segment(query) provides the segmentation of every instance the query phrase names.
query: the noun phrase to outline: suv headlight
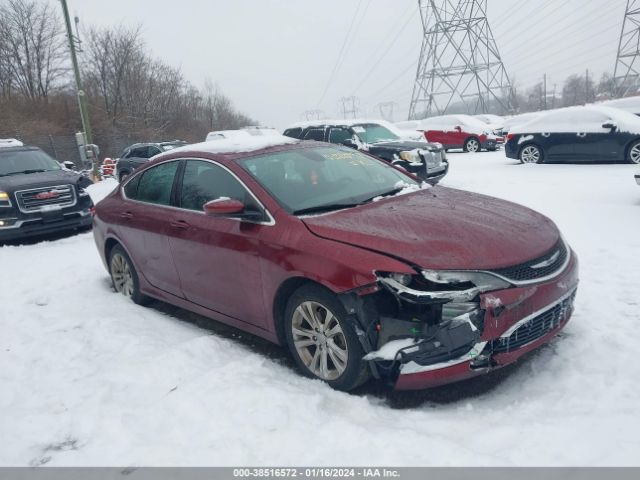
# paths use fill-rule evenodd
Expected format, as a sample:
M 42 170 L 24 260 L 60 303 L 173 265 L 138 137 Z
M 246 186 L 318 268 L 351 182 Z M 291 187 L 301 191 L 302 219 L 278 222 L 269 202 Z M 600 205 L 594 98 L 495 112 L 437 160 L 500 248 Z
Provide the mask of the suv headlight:
M 9 193 L 8 192 L 0 191 L 0 207 L 10 207 L 12 206 Z
M 410 151 L 404 151 L 400 152 L 399 156 L 401 159 L 412 163 L 421 161 L 419 154 L 414 150 Z

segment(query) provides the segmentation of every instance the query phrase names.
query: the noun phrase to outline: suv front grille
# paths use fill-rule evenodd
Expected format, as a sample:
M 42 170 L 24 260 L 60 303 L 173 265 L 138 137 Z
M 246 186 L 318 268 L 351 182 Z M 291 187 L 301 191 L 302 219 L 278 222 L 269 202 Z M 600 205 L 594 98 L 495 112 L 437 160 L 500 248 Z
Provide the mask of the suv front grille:
M 19 191 L 15 193 L 18 206 L 23 213 L 30 213 L 39 212 L 54 207 L 68 207 L 76 204 L 75 188 L 71 185 L 59 185 Z
M 569 253 L 567 247 L 562 238 L 551 251 L 541 257 L 512 267 L 490 270 L 489 271 L 515 282 L 521 282 L 534 281 L 551 275 L 559 271 L 566 263 Z
M 559 326 L 573 310 L 573 305 L 577 290 L 574 290 L 570 295 L 547 310 L 528 320 L 520 326 L 507 337 L 502 337 L 492 342 L 492 349 L 493 353 L 507 353 L 518 349 L 544 336 L 559 327 Z

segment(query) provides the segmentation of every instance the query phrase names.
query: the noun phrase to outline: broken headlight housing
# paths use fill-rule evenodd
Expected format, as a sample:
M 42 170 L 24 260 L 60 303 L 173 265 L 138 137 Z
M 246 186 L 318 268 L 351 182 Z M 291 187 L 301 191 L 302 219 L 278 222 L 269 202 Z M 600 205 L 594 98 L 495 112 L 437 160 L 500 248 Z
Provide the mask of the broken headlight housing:
M 508 282 L 487 272 L 465 271 L 446 271 L 424 270 L 412 275 L 403 273 L 377 272 L 378 281 L 386 292 L 380 300 L 378 304 L 380 324 L 378 340 L 378 347 L 390 341 L 411 337 L 421 345 L 413 356 L 420 357 L 420 361 L 430 362 L 456 352 L 462 351 L 479 341 L 482 332 L 485 312 L 480 306 L 479 293 L 511 287 Z

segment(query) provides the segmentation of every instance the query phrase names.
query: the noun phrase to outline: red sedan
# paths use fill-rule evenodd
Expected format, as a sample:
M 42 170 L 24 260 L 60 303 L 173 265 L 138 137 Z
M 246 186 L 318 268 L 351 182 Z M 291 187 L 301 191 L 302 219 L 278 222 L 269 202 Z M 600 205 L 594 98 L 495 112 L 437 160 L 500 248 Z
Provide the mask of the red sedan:
M 488 124 L 478 119 L 468 115 L 458 114 L 460 115 L 449 115 L 433 117 L 421 121 L 419 130 L 424 132 L 424 135 L 427 141 L 441 144 L 447 149 L 462 149 L 466 152 L 474 153 L 483 150 L 494 151 L 498 149 L 500 145 L 504 143 L 503 137 L 495 135 Z
M 552 222 L 538 213 L 505 201 L 453 189 L 420 185 L 416 178 L 366 153 L 340 146 L 273 136 L 235 145 L 225 140 L 183 147 L 164 153 L 141 168 L 96 206 L 93 229 L 98 250 L 111 276 L 115 290 L 141 304 L 151 297 L 188 309 L 289 347 L 302 373 L 323 380 L 336 389 L 351 390 L 373 377 L 393 382 L 398 389 L 417 389 L 457 381 L 507 365 L 557 334 L 570 317 L 578 279 L 577 259 Z

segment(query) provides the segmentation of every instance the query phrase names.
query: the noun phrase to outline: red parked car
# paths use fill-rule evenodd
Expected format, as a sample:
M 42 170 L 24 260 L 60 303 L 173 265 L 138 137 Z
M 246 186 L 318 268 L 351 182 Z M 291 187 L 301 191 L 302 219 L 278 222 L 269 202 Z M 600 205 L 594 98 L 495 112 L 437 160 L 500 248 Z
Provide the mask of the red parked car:
M 465 379 L 511 363 L 554 337 L 569 320 L 578 281 L 578 261 L 551 220 L 527 208 L 490 197 L 442 187 L 428 188 L 414 177 L 366 153 L 340 146 L 273 136 L 244 140 L 242 146 L 223 140 L 178 148 L 160 155 L 141 168 L 95 207 L 94 231 L 97 248 L 111 276 L 115 290 L 141 304 L 151 297 L 188 309 L 289 347 L 303 374 L 324 380 L 336 389 L 351 390 L 372 377 L 390 381 L 399 389 L 419 389 Z
M 480 120 L 471 116 L 459 114 L 461 115 L 449 115 L 434 117 L 422 121 L 419 130 L 424 132 L 424 136 L 428 142 L 440 143 L 447 149 L 462 149 L 466 152 L 477 152 L 483 150 L 494 151 L 498 149 L 500 145 L 504 143 L 503 137 L 495 135 L 491 130 L 491 126 Z

